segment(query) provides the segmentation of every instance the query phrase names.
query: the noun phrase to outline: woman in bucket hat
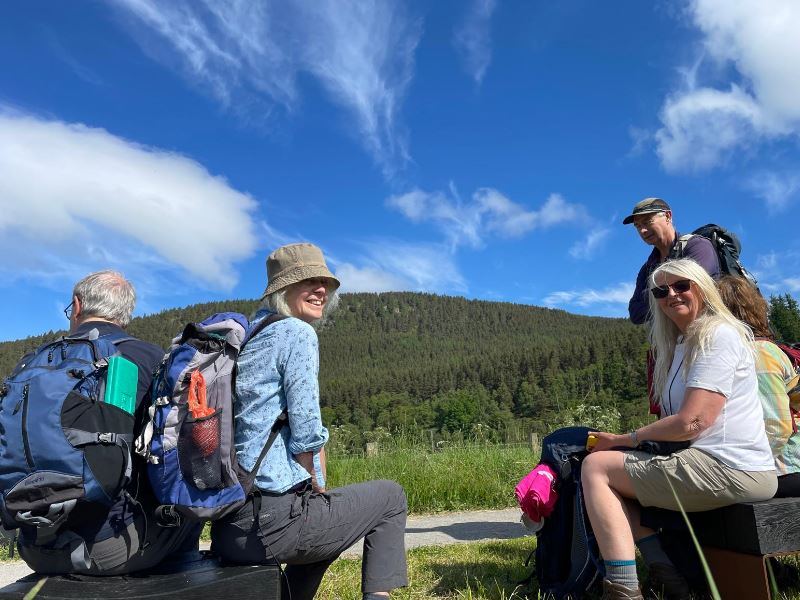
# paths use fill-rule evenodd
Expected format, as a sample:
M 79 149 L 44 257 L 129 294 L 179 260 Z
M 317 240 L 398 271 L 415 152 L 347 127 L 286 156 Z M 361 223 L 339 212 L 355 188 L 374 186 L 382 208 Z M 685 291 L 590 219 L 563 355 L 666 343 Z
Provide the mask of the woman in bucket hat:
M 251 339 L 237 361 L 235 420 L 235 446 L 238 462 L 246 469 L 253 468 L 277 415 L 287 409 L 290 427 L 284 427 L 259 469 L 255 482 L 255 492 L 238 512 L 212 526 L 212 549 L 228 561 L 251 564 L 277 561 L 287 564 L 284 581 L 293 600 L 312 599 L 331 561 L 358 540 L 365 538 L 362 568 L 362 591 L 365 599 L 387 598 L 390 590 L 407 584 L 404 538 L 407 506 L 403 488 L 393 481 L 373 481 L 326 490 L 324 446 L 329 434 L 321 422 L 318 379 L 318 339 L 310 324 L 320 319 L 334 307 L 339 280 L 329 271 L 320 249 L 308 242 L 281 246 L 267 258 L 268 283 L 253 323 L 275 315 L 283 316 Z

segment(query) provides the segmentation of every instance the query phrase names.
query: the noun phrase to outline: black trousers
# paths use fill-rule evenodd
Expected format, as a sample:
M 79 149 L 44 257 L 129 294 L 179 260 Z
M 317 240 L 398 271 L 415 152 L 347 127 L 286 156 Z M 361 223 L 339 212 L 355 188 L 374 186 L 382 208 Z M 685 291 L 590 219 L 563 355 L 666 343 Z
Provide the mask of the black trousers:
M 345 550 L 358 540 L 364 537 L 364 550 L 362 568 L 362 593 L 386 591 L 407 585 L 407 573 L 404 540 L 407 506 L 405 494 L 401 486 L 391 481 L 377 480 L 334 489 L 322 494 L 312 492 L 309 488 L 280 495 L 261 494 L 250 498 L 247 504 L 231 517 L 214 523 L 211 530 L 212 550 L 227 561 L 248 564 L 278 562 L 287 564 L 285 584 L 289 589 L 291 600 L 312 600 L 329 565 Z

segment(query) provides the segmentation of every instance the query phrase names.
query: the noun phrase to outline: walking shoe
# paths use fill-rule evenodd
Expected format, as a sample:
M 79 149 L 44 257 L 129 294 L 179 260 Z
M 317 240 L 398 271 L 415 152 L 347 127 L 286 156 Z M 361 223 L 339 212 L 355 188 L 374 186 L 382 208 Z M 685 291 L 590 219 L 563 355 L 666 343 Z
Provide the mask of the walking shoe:
M 641 592 L 639 588 L 632 588 L 604 579 L 603 582 L 603 591 L 602 600 L 644 600 Z
M 663 597 L 666 600 L 686 600 L 690 599 L 690 589 L 686 580 L 679 572 L 674 565 L 662 562 L 660 563 L 654 563 L 648 566 L 649 576 L 649 587 L 659 598 Z

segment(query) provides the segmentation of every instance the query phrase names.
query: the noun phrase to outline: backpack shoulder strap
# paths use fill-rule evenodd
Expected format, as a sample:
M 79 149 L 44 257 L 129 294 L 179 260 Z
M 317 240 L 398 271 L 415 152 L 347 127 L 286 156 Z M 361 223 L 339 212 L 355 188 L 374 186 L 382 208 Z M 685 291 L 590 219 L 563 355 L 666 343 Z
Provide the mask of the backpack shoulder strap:
M 685 253 L 686 246 L 691 239 L 697 235 L 695 234 L 684 234 L 679 237 L 675 246 L 674 247 L 674 252 L 675 256 L 671 256 L 671 258 L 682 258 Z
M 245 492 L 249 493 L 252 489 L 256 477 L 261 465 L 269 450 L 273 444 L 277 436 L 283 427 L 288 425 L 288 414 L 285 409 L 278 416 L 271 429 L 270 434 L 255 463 L 253 468 L 246 476 L 243 485 Z
M 246 338 L 242 344 L 240 352 L 249 341 L 268 326 L 272 324 L 287 318 L 287 316 L 278 314 L 272 314 L 262 320 L 248 332 Z

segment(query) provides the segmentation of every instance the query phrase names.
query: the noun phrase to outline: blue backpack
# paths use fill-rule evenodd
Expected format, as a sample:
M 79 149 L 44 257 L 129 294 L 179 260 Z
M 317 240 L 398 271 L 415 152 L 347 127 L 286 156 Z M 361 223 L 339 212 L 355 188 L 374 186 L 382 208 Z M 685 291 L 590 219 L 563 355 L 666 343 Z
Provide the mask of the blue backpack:
M 178 525 L 183 518 L 198 520 L 217 520 L 243 504 L 252 487 L 260 465 L 281 429 L 289 422 L 285 411 L 278 417 L 256 464 L 250 473 L 238 465 L 233 443 L 234 433 L 233 405 L 236 368 L 236 360 L 247 341 L 264 328 L 285 317 L 273 315 L 264 319 L 252 328 L 245 316 L 238 313 L 217 313 L 199 323 L 190 323 L 173 341 L 169 351 L 155 376 L 147 423 L 136 443 L 136 451 L 147 460 L 148 477 L 158 502 L 157 517 L 163 526 Z
M 131 448 L 133 440 L 134 416 L 124 410 L 104 401 L 105 383 L 109 357 L 119 354 L 117 345 L 133 338 L 115 334 L 100 336 L 95 328 L 84 336 L 67 336 L 41 346 L 21 360 L 0 387 L 0 517 L 4 528 L 11 530 L 27 526 L 35 529 L 37 543 L 45 543 L 54 538 L 77 502 L 90 502 L 110 506 L 123 492 L 131 477 Z
M 535 551 L 535 575 L 538 581 L 540 594 L 544 597 L 552 597 L 556 599 L 580 598 L 602 579 L 602 564 L 598 547 L 584 507 L 580 473 L 582 460 L 588 454 L 585 448 L 588 432 L 595 429 L 575 426 L 556 430 L 543 439 L 541 461 L 551 466 L 558 474 L 557 491 L 559 495 L 552 514 L 547 518 L 543 527 L 537 534 L 537 545 Z

